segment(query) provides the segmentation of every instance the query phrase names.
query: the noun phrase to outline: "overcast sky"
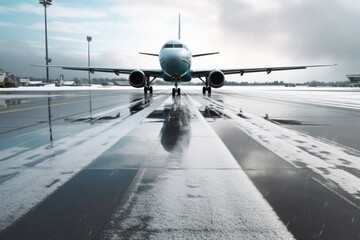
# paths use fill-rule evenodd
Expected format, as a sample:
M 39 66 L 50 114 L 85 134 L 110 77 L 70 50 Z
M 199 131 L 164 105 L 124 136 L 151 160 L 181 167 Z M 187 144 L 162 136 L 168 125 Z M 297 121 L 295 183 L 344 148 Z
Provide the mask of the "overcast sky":
M 87 35 L 92 36 L 91 49 L 92 65 L 100 67 L 137 68 L 160 68 L 157 57 L 138 55 L 139 51 L 158 53 L 164 42 L 177 37 L 177 28 L 178 14 L 181 13 L 182 23 L 182 39 L 195 54 L 210 51 L 220 51 L 220 55 L 216 55 L 193 59 L 193 69 L 262 67 L 315 64 L 339 64 L 335 67 L 271 73 L 269 76 L 264 73 L 235 75 L 230 80 L 263 82 L 276 80 L 289 82 L 324 81 L 346 81 L 346 74 L 360 73 L 360 1 L 350 0 L 216 0 L 179 1 L 175 0 L 76 0 L 53 0 L 53 5 L 48 8 L 48 33 L 49 53 L 54 65 L 64 65 L 87 66 Z M 22 77 L 45 77 L 45 69 L 29 67 L 32 63 L 45 64 L 44 31 L 44 10 L 37 0 L 1 0 L 0 7 L 0 68 L 12 72 Z M 61 73 L 67 78 L 78 77 L 88 77 L 86 72 L 65 71 L 58 69 L 50 69 L 50 78 L 58 78 Z M 117 77 L 112 74 L 95 74 L 94 77 Z

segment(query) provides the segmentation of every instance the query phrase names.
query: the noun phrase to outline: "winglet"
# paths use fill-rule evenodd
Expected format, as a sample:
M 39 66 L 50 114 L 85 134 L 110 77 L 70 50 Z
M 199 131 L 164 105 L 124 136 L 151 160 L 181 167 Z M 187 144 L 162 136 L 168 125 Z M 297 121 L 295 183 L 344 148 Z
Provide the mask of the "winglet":
M 181 30 L 180 17 L 180 12 L 179 14 L 178 27 L 178 38 L 180 41 L 181 37 L 181 31 L 180 28 Z

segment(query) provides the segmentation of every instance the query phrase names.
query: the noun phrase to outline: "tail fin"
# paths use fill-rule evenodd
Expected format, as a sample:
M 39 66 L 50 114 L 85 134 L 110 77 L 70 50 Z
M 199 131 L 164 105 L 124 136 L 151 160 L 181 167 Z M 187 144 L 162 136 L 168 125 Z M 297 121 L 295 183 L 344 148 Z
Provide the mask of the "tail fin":
M 180 28 L 181 30 L 180 17 L 180 12 L 179 14 L 178 27 L 178 38 L 180 41 L 181 37 L 181 33 Z

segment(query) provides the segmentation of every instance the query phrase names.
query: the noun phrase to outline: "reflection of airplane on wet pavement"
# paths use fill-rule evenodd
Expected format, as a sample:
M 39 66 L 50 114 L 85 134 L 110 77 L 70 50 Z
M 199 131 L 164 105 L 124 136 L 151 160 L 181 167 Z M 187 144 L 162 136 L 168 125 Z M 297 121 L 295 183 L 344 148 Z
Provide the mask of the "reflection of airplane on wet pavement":
M 211 93 L 211 88 L 219 88 L 223 86 L 225 79 L 225 75 L 232 74 L 240 74 L 241 76 L 246 73 L 263 72 L 269 74 L 274 71 L 294 70 L 299 69 L 304 69 L 311 67 L 332 66 L 330 65 L 314 65 L 278 67 L 252 68 L 220 69 L 200 70 L 191 70 L 191 62 L 193 57 L 200 57 L 214 54 L 218 54 L 218 52 L 205 53 L 193 55 L 186 45 L 180 40 L 180 14 L 179 16 L 179 25 L 178 40 L 168 40 L 163 46 L 159 54 L 149 53 L 139 53 L 141 54 L 160 57 L 159 58 L 161 69 L 135 69 L 113 68 L 87 67 L 57 66 L 49 66 L 52 67 L 59 67 L 66 70 L 73 70 L 88 71 L 92 73 L 97 72 L 115 73 L 116 75 L 123 74 L 129 74 L 129 81 L 130 85 L 136 88 L 144 88 L 144 93 L 148 92 L 152 93 L 153 89 L 151 83 L 157 78 L 161 78 L 167 82 L 172 82 L 176 86 L 172 90 L 173 95 L 177 94 L 180 95 L 180 88 L 178 88 L 179 83 L 184 82 L 189 82 L 193 78 L 199 78 L 204 83 L 203 92 L 205 95 L 205 92 Z
M 174 98 L 172 104 L 166 104 L 162 110 L 157 110 L 151 113 L 147 118 L 154 119 L 159 119 L 163 120 L 163 125 L 160 133 L 161 137 L 161 143 L 165 150 L 169 152 L 175 151 L 180 151 L 188 145 L 190 141 L 190 129 L 191 131 L 190 122 L 190 117 L 188 112 L 187 105 L 181 104 L 180 99 Z

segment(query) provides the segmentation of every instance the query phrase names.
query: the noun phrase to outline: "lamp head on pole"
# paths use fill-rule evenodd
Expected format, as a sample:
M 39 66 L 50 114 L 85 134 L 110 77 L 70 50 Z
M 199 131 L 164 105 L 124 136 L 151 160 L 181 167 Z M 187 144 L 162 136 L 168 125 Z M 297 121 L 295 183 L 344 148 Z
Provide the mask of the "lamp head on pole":
M 45 6 L 43 7 L 49 6 L 47 5 L 52 5 L 52 0 L 39 0 L 39 3 L 43 5 Z
M 87 40 L 88 42 L 92 41 L 92 37 L 91 36 L 87 36 Z

